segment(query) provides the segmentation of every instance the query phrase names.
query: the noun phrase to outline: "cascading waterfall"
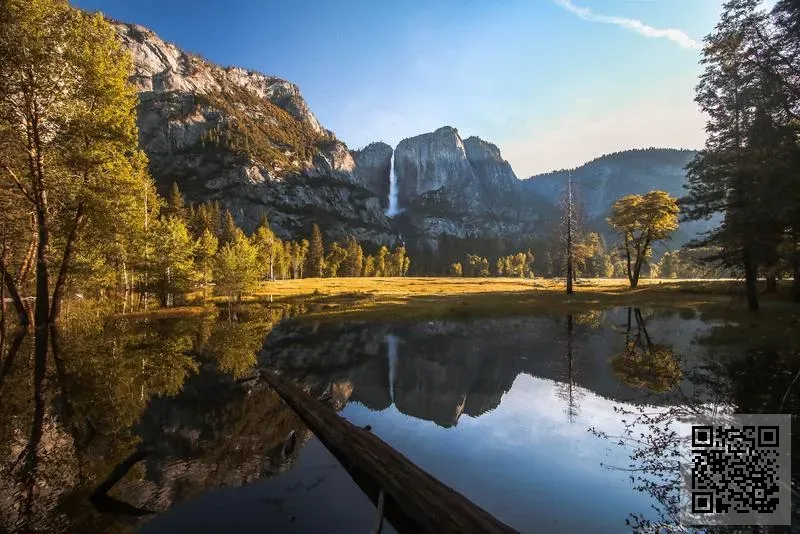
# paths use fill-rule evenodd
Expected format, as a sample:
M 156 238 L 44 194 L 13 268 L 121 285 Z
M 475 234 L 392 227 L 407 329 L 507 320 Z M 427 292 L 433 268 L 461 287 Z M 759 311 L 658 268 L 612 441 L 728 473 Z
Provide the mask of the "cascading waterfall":
M 393 150 L 390 161 L 390 173 L 389 190 L 388 207 L 385 212 L 386 216 L 391 217 L 397 215 L 400 211 L 398 205 L 398 193 L 397 180 L 395 170 L 395 153 Z
M 394 387 L 396 375 L 397 356 L 398 344 L 398 338 L 392 334 L 387 334 L 385 340 L 387 344 L 387 354 L 389 366 L 389 385 L 391 402 L 394 403 Z

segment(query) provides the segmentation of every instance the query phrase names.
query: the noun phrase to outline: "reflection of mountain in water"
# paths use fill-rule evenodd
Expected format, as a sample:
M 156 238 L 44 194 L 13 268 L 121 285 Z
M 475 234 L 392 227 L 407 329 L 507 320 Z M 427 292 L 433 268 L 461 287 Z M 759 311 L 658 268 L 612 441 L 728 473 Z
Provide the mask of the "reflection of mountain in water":
M 625 346 L 625 311 L 597 313 L 590 317 L 575 316 L 575 327 L 568 333 L 566 318 L 537 317 L 490 319 L 467 321 L 434 321 L 409 325 L 379 325 L 364 323 L 309 325 L 302 323 L 285 324 L 272 331 L 259 357 L 261 366 L 275 367 L 315 388 L 324 389 L 331 382 L 346 381 L 352 389 L 351 397 L 340 401 L 355 400 L 374 410 L 382 410 L 394 403 L 399 411 L 414 417 L 432 421 L 443 427 L 455 426 L 462 414 L 477 417 L 497 407 L 520 373 L 587 388 L 604 397 L 621 401 L 634 401 L 647 397 L 658 403 L 670 403 L 675 391 L 654 396 L 621 383 L 608 361 Z M 652 318 L 648 328 L 663 343 L 670 343 L 669 318 Z M 684 321 L 682 331 L 674 331 L 684 339 L 694 337 L 686 327 L 694 323 Z M 567 349 L 567 335 L 571 337 L 571 362 Z

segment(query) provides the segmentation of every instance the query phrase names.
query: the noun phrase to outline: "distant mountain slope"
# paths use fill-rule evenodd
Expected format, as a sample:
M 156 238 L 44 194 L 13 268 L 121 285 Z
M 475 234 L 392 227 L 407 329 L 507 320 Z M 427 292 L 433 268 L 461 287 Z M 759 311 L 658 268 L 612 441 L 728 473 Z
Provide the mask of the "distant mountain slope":
M 605 232 L 609 231 L 605 220 L 614 201 L 625 195 L 646 193 L 653 190 L 662 190 L 678 198 L 685 196 L 686 172 L 685 168 L 698 152 L 692 150 L 650 148 L 628 150 L 599 157 L 571 171 L 562 170 L 534 176 L 523 180 L 523 187 L 557 203 L 563 198 L 569 172 L 571 172 L 576 196 L 583 209 L 589 225 Z M 697 234 L 717 225 L 718 220 L 682 223 L 672 242 L 673 247 L 682 244 Z

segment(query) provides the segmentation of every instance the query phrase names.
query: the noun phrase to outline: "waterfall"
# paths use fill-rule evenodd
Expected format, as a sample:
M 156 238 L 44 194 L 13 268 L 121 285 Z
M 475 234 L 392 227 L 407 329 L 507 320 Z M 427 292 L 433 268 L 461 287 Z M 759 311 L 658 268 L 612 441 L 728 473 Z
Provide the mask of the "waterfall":
M 395 154 L 393 150 L 390 161 L 389 193 L 388 202 L 388 208 L 385 212 L 386 216 L 391 217 L 397 215 L 400 211 L 398 207 L 398 193 L 397 180 L 395 170 Z
M 398 338 L 392 334 L 387 334 L 385 340 L 387 344 L 387 354 L 389 366 L 389 390 L 391 402 L 394 403 L 394 385 L 396 377 L 397 356 L 398 342 Z

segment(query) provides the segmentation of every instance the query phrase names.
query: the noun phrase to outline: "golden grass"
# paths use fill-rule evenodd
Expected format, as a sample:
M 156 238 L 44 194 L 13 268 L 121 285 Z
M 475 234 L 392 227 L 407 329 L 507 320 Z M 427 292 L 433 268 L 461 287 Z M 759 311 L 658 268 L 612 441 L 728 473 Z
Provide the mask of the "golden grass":
M 459 317 L 509 315 L 540 312 L 558 313 L 619 306 L 660 307 L 702 307 L 707 305 L 732 303 L 732 295 L 738 293 L 739 283 L 734 281 L 688 281 L 644 280 L 636 290 L 629 289 L 626 280 L 603 279 L 583 280 L 576 284 L 574 295 L 565 295 L 563 280 L 543 279 L 530 280 L 515 278 L 335 278 L 291 280 L 264 283 L 250 300 L 302 304 L 306 310 L 304 317 L 317 320 L 382 319 L 422 319 L 440 317 Z

